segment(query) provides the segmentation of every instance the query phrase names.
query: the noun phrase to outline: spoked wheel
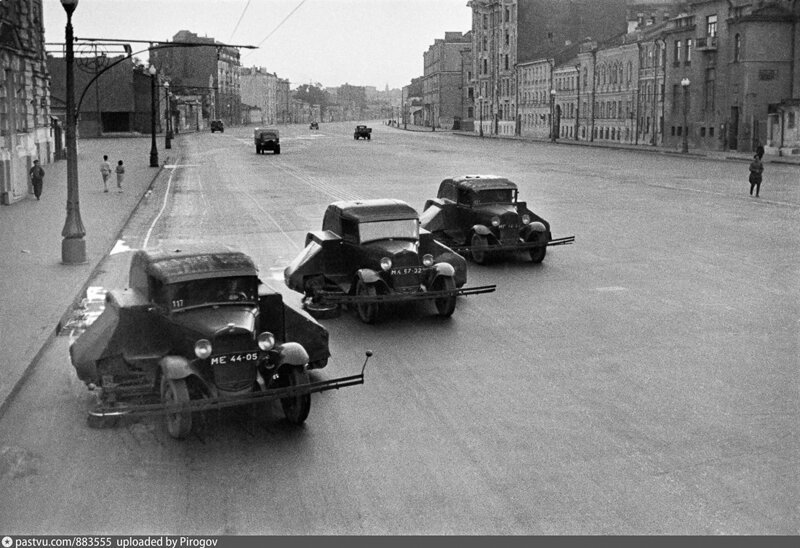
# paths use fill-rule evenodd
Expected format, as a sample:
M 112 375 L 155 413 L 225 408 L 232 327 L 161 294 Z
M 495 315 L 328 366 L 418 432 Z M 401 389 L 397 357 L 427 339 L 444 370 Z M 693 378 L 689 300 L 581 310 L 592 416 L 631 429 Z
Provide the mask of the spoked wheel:
M 456 294 L 450 296 L 435 298 L 434 302 L 439 316 L 444 317 L 450 317 L 454 312 L 456 305 Z M 456 287 L 455 282 L 452 277 L 444 276 L 439 276 L 434 281 L 432 290 L 437 291 L 446 291 L 455 290 Z
M 302 394 L 281 399 L 281 404 L 287 420 L 291 423 L 297 425 L 302 424 L 309 415 L 311 402 L 311 394 Z M 280 373 L 280 385 L 283 387 L 292 387 L 306 385 L 310 383 L 309 374 L 297 367 L 293 367 Z
M 162 386 L 161 390 L 163 403 L 168 404 L 186 403 L 190 401 L 188 387 L 185 379 L 178 379 L 172 380 L 164 378 L 162 381 Z M 170 435 L 176 439 L 183 439 L 191 432 L 192 426 L 192 418 L 191 411 L 182 411 L 165 414 L 167 429 Z
M 370 324 L 374 323 L 377 318 L 379 307 L 378 303 L 374 302 L 360 302 L 356 304 L 356 309 L 360 320 L 365 323 Z M 374 285 L 364 283 L 363 281 L 359 280 L 356 287 L 356 295 L 364 297 L 374 297 L 378 295 Z
M 474 262 L 481 265 L 486 264 L 490 255 L 489 249 L 488 239 L 484 236 L 477 234 L 473 234 L 471 241 L 471 255 Z
M 546 253 L 547 249 L 546 245 L 539 247 L 530 248 L 529 251 L 530 256 L 533 263 L 540 263 L 544 260 Z

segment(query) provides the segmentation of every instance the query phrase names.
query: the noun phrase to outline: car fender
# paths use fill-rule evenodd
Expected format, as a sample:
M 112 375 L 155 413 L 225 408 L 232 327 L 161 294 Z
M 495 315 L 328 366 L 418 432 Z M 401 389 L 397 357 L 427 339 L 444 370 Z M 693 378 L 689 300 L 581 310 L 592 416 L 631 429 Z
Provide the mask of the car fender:
M 200 377 L 199 372 L 195 369 L 190 361 L 184 357 L 175 355 L 169 355 L 162 358 L 159 362 L 163 377 L 173 380 L 183 379 L 193 375 Z
M 359 269 L 356 273 L 357 278 L 364 283 L 368 284 L 372 284 L 381 281 L 380 275 L 375 270 L 369 269 L 363 268 L 365 269 Z
M 547 232 L 546 226 L 542 223 L 538 221 L 532 221 L 529 225 L 525 226 L 521 234 L 524 240 L 529 240 L 533 236 L 538 236 L 539 233 L 543 233 Z
M 279 346 L 279 365 L 283 365 L 286 364 L 300 366 L 306 365 L 309 361 L 309 356 L 303 346 L 295 342 L 287 342 Z
M 492 235 L 492 231 L 487 226 L 479 224 L 477 224 L 472 227 L 472 232 L 482 236 L 490 236 Z
M 453 277 L 455 273 L 455 268 L 450 264 L 446 262 L 441 262 L 434 265 L 436 271 L 436 275 L 439 276 Z

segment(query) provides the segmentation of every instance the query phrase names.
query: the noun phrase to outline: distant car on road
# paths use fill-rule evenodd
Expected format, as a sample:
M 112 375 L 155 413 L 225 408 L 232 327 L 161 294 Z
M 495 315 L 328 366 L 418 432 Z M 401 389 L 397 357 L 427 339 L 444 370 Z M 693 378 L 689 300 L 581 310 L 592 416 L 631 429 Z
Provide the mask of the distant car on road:
M 279 130 L 273 127 L 266 128 L 254 128 L 254 141 L 256 153 L 260 154 L 270 149 L 276 155 L 281 153 Z
M 224 132 L 224 124 L 222 120 L 212 120 L 210 124 L 210 128 L 212 133 L 217 132 L 215 131 Z
M 133 255 L 129 275 L 129 288 L 108 291 L 105 310 L 68 349 L 79 379 L 98 395 L 98 405 L 89 412 L 89 426 L 101 426 L 122 415 L 164 413 L 169 434 L 178 439 L 186 437 L 192 429 L 193 412 L 276 400 L 280 400 L 287 420 L 295 425 L 304 422 L 310 412 L 310 393 L 363 383 L 363 376 L 321 381 L 311 384 L 307 369 L 326 366 L 329 355 L 327 330 L 306 314 L 285 305 L 281 295 L 259 281 L 256 266 L 245 253 L 215 247 L 190 250 L 160 251 L 139 250 Z
M 338 313 L 340 305 L 352 305 L 363 322 L 374 324 L 384 304 L 424 300 L 433 302 L 439 316 L 449 317 L 455 310 L 457 296 L 492 292 L 496 286 L 463 288 L 467 278 L 466 259 L 434 240 L 428 231 L 419 229 L 418 213 L 404 201 L 391 199 L 333 202 L 326 210 L 321 231 L 308 233 L 304 249 L 283 272 L 288 287 L 304 295 L 304 305 L 310 314 L 319 316 Z
M 574 242 L 574 236 L 557 239 L 552 239 L 549 223 L 528 209 L 526 203 L 518 201 L 518 186 L 507 178 L 491 175 L 467 175 L 445 179 L 440 184 L 436 199 L 427 201 L 420 219 L 422 228 L 430 231 L 436 240 L 459 252 L 468 252 L 476 263 L 483 264 L 493 257 L 522 250 L 527 251 L 532 261 L 537 264 L 543 261 L 548 246 L 570 244 Z
M 319 123 L 315 121 L 310 123 L 310 129 L 314 130 L 318 130 L 319 128 Z
M 362 138 L 369 140 L 371 140 L 371 136 L 372 128 L 370 128 L 365 125 L 357 125 L 354 132 L 354 140 L 358 140 Z

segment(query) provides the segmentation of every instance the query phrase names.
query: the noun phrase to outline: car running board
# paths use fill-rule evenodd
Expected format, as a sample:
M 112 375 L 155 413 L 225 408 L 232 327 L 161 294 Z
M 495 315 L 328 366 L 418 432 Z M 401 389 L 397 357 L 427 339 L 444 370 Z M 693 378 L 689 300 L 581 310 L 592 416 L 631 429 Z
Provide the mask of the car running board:
M 363 295 L 347 295 L 342 293 L 322 291 L 315 294 L 315 300 L 320 303 L 343 304 L 393 303 L 414 301 L 429 300 L 454 296 L 466 296 L 494 292 L 496 289 L 496 285 L 487 285 L 451 290 L 429 291 L 409 293 L 395 293 L 371 296 Z
M 542 247 L 540 243 L 526 242 L 501 245 L 491 244 L 484 246 L 449 246 L 450 249 L 458 253 L 469 252 L 474 248 L 485 252 L 508 251 L 513 251 L 524 250 Z M 571 236 L 562 238 L 549 240 L 545 246 L 554 246 L 572 244 L 575 240 L 575 236 Z

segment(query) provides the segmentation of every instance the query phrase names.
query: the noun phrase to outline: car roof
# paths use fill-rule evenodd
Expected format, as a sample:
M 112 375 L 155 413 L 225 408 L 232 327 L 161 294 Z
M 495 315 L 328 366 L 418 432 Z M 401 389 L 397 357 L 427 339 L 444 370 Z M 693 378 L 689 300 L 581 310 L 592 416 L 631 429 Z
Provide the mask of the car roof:
M 510 189 L 514 190 L 518 188 L 516 184 L 506 178 L 494 175 L 465 175 L 449 178 L 457 187 L 477 191 L 491 189 Z
M 412 207 L 404 201 L 396 199 L 370 199 L 368 200 L 344 201 L 335 202 L 329 205 L 329 209 L 332 208 L 337 209 L 340 217 L 360 222 L 366 222 L 386 220 L 413 219 L 418 219 L 418 212 Z
M 194 279 L 236 276 L 257 276 L 257 269 L 251 258 L 244 253 L 221 246 L 207 247 L 203 246 L 171 250 L 141 250 L 136 252 L 133 261 L 142 263 L 148 274 L 160 280 L 164 283 L 175 283 Z

